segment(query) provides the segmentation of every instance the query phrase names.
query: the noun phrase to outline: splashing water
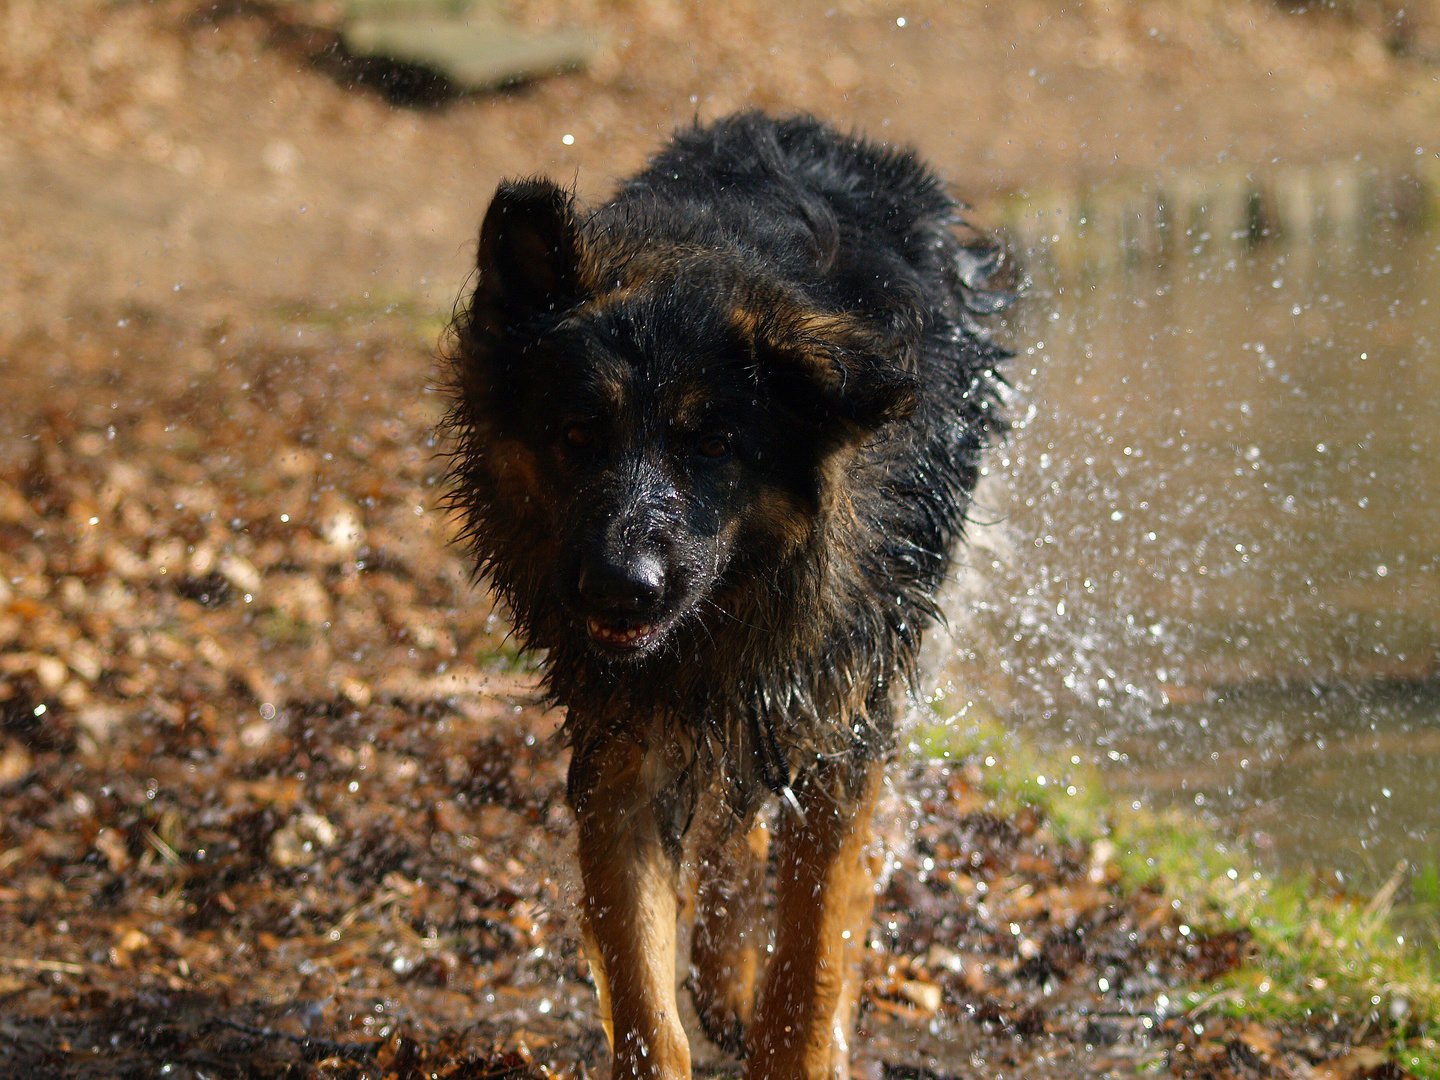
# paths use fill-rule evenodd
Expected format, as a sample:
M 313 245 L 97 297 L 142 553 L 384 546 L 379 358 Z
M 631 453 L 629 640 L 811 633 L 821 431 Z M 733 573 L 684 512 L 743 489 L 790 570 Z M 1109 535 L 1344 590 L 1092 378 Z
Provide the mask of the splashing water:
M 1051 748 L 1072 747 L 1104 770 L 1115 788 L 1152 803 L 1189 805 L 1248 837 L 1259 855 L 1324 867 L 1344 884 L 1355 874 L 1383 880 L 1401 856 L 1424 872 L 1440 829 L 1440 499 L 1440 268 L 1434 236 L 1386 225 L 1365 243 L 1345 238 L 1180 256 L 1150 264 L 1065 275 L 1040 266 L 1015 325 L 1018 429 L 990 464 L 958 598 L 949 606 L 953 634 L 943 676 Z

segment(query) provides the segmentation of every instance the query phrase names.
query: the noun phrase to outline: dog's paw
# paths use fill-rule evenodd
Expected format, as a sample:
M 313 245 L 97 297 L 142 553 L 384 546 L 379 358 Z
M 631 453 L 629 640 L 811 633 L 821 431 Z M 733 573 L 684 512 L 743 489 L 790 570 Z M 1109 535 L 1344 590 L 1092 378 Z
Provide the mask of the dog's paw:
M 736 1012 L 720 1005 L 702 1006 L 692 986 L 692 994 L 701 1026 L 708 1039 L 719 1048 L 736 1057 L 743 1058 L 746 1052 L 746 1024 Z

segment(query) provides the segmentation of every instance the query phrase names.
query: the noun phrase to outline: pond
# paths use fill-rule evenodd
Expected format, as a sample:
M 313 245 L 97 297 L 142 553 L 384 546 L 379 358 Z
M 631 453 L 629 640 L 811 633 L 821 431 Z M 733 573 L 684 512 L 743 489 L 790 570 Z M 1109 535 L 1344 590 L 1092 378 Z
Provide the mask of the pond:
M 1118 796 L 1144 806 L 1185 806 L 1244 838 L 1262 864 L 1313 867 L 1324 882 L 1365 895 L 1393 876 L 1434 915 L 1440 824 L 1440 236 L 1384 207 L 1347 227 L 1298 229 L 1274 238 L 1252 198 L 1238 228 L 1211 235 L 1201 219 L 1162 244 L 1120 243 L 1108 260 L 1062 244 L 1058 231 L 1023 258 L 1031 283 L 1012 323 L 1017 427 L 982 490 L 963 593 L 953 606 L 949 678 L 1010 726 L 1098 767 Z

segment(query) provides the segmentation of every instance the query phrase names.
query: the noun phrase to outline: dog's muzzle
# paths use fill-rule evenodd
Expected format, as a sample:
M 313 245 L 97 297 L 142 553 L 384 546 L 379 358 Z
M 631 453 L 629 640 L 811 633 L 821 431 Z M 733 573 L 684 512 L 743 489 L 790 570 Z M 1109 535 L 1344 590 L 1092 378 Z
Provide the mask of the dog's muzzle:
M 591 641 L 609 650 L 638 653 L 660 637 L 667 621 L 662 608 L 668 577 L 664 561 L 653 552 L 641 552 L 626 558 L 598 557 L 587 561 L 581 568 L 577 590 L 582 606 L 590 613 L 586 619 L 586 629 Z

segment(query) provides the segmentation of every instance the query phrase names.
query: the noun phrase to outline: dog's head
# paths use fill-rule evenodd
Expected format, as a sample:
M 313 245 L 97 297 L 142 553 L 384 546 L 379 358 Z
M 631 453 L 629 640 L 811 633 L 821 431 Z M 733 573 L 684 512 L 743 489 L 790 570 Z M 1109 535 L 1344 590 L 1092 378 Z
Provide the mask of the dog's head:
M 728 589 L 745 574 L 769 580 L 812 541 L 835 505 L 835 479 L 861 445 L 914 408 L 914 381 L 901 344 L 844 311 L 825 310 L 763 256 L 722 246 L 653 239 L 640 223 L 581 221 L 570 195 L 546 180 L 502 184 L 481 227 L 477 288 L 457 327 L 457 501 L 467 510 L 477 551 L 533 645 L 554 647 L 562 634 L 609 659 L 637 659 L 658 651 L 687 620 L 707 620 L 722 633 Z

